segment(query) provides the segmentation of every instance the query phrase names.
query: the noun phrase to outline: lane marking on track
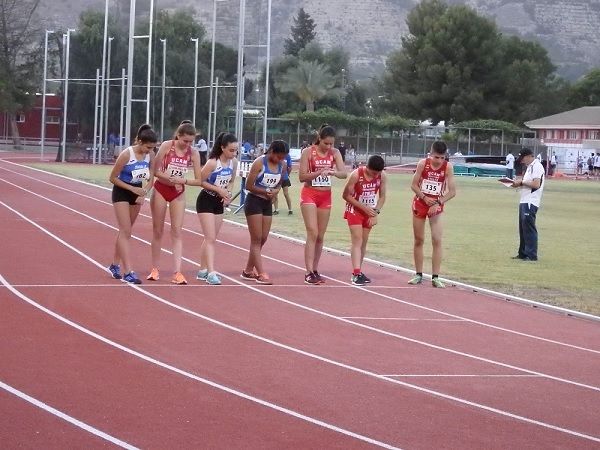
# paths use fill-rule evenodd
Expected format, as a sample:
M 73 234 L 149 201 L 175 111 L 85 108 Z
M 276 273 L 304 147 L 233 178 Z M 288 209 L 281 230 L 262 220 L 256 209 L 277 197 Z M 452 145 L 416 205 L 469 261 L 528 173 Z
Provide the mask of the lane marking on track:
M 136 447 L 112 436 L 75 418 L 50 406 L 43 402 L 1 381 L 0 382 L 0 388 L 37 407 L 85 431 L 123 448 L 130 450 L 136 450 Z M 0 274 L 1 282 L 5 282 Z
M 262 290 L 252 285 L 248 285 L 226 275 L 220 274 L 226 279 L 272 300 L 287 304 L 312 313 L 390 337 L 456 355 L 529 374 L 535 375 L 556 381 L 600 392 L 600 387 L 594 386 L 520 367 L 442 346 L 412 338 L 348 319 L 291 301 L 285 298 Z M 17 188 L 84 217 L 117 232 L 117 228 L 102 221 L 61 203 L 0 178 L 4 182 Z M 106 272 L 108 269 L 82 252 L 75 248 L 36 223 L 31 222 L 37 227 L 54 237 L 67 246 Z M 150 242 L 136 236 L 132 235 L 133 239 L 150 246 Z M 198 263 L 186 257 L 181 259 L 199 268 Z M 131 286 L 150 296 L 160 299 L 149 292 L 135 286 Z M 164 302 L 190 313 L 194 312 L 168 302 Z M 172 254 L 169 250 L 161 249 L 164 253 Z M 4 203 L 0 202 L 8 208 L 11 208 Z
M 600 354 L 600 350 L 593 349 L 522 332 L 480 321 L 417 304 L 381 293 L 374 290 L 353 286 L 353 287 L 391 301 L 449 317 L 463 320 L 476 325 L 520 336 L 591 353 Z M 0 161 L 5 162 L 23 168 L 70 181 L 71 182 L 83 184 L 100 190 L 110 191 L 110 189 L 102 186 L 58 174 L 16 163 L 0 159 Z M 52 186 L 58 189 L 107 205 L 111 206 L 110 203 L 99 199 L 95 197 L 89 196 L 55 184 L 40 180 L 34 177 L 2 167 L 1 169 L 46 185 Z M 264 254 L 263 258 L 280 263 L 289 267 L 304 271 L 304 268 L 288 262 Z M 220 243 L 248 253 L 248 249 L 220 240 L 216 241 Z M 275 233 L 273 235 L 287 239 L 293 242 L 300 242 L 299 240 Z M 184 227 L 183 230 L 195 235 L 202 236 L 202 234 L 193 230 Z M 352 286 L 351 284 L 337 279 L 325 276 L 330 279 L 339 283 Z M 237 227 L 244 227 L 236 222 L 228 221 L 227 222 Z M 373 261 L 383 267 L 388 267 L 384 263 Z M 386 287 L 377 287 L 373 286 L 372 289 L 380 289 Z M 144 214 L 139 215 L 151 219 L 151 217 Z M 189 213 L 195 213 L 189 209 L 185 211 Z M 563 310 L 572 313 L 578 313 L 575 311 Z M 594 315 L 589 317 L 597 319 Z M 532 303 L 537 302 L 528 301 Z
M 224 328 L 289 351 L 354 372 L 402 386 L 496 414 L 567 434 L 598 442 L 600 442 L 600 437 L 596 437 L 509 412 L 430 389 L 398 380 L 394 378 L 381 376 L 375 373 L 302 350 L 287 345 L 252 333 L 217 320 L 172 303 L 143 289 L 140 286 L 129 284 L 130 287 L 161 303 Z M 9 290 L 27 302 L 56 318 L 92 336 L 97 337 L 101 340 L 137 356 L 142 354 L 107 339 L 38 304 L 10 285 L 0 273 L 0 283 L 5 285 Z M 29 223 L 102 270 L 107 271 L 100 263 L 29 218 L 0 200 L 0 204 Z M 152 360 L 183 374 L 187 374 L 187 372 L 168 365 L 143 354 L 145 360 Z M 541 378 L 554 378 L 540 373 Z M 525 371 L 535 374 L 535 372 Z
M 162 287 L 195 288 L 201 287 L 212 288 L 226 288 L 237 287 L 239 288 L 246 287 L 246 284 L 225 284 L 213 286 L 210 286 L 206 284 L 201 284 L 194 278 L 192 283 L 185 285 L 179 285 L 179 286 L 169 282 L 157 283 L 149 281 L 145 283 L 145 287 Z M 105 283 L 103 284 L 14 284 L 15 287 L 31 288 L 42 287 L 46 287 L 50 288 L 55 287 L 79 287 L 83 288 L 88 287 L 111 287 L 120 286 L 120 284 L 113 284 Z M 260 285 L 267 289 L 280 287 L 281 288 L 289 288 L 306 287 L 306 284 L 276 284 L 272 285 Z M 323 288 L 340 289 L 350 289 L 354 286 L 320 286 L 319 291 Z M 455 320 L 453 319 L 438 319 L 441 320 Z M 396 289 L 404 289 L 403 287 L 399 287 Z
M 342 319 L 361 320 L 365 320 L 396 321 L 420 321 L 443 322 L 466 322 L 461 319 L 442 319 L 420 318 L 413 318 L 391 317 L 341 317 Z
M 386 377 L 397 378 L 541 378 L 537 375 L 521 374 L 454 374 L 394 374 L 390 375 L 382 375 Z

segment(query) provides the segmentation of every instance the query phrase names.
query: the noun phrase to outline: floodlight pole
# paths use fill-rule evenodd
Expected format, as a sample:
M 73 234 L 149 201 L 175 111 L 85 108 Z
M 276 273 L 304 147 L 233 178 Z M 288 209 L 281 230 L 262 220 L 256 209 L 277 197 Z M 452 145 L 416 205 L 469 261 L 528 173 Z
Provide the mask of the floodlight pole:
M 104 107 L 104 102 L 105 98 L 104 93 L 104 82 L 108 76 L 106 76 L 107 70 L 106 64 L 107 54 L 108 32 L 108 12 L 109 0 L 105 0 L 103 44 L 102 55 L 101 77 L 100 96 L 99 126 L 98 129 L 98 140 L 99 146 L 98 161 L 100 161 L 102 152 L 103 142 L 103 129 Z M 94 159 L 93 163 L 95 164 L 96 160 Z M 98 114 L 97 110 L 95 114 Z
M 193 101 L 192 124 L 196 127 L 196 111 L 197 99 L 198 77 L 198 64 L 199 42 L 199 38 L 191 38 L 190 41 L 194 42 L 195 48 L 194 71 L 194 86 Z
M 213 0 L 212 32 L 211 55 L 210 77 L 209 100 L 209 112 L 208 116 L 207 137 L 207 144 L 210 148 L 211 144 L 213 138 L 214 140 L 214 135 L 212 132 L 212 122 L 213 118 L 212 114 L 213 108 L 213 95 L 214 73 L 215 66 L 216 30 L 217 4 L 217 0 Z M 214 117 L 215 122 L 217 117 Z
M 107 145 L 108 143 L 109 129 L 108 125 L 109 121 L 109 109 L 110 105 L 109 102 L 110 98 L 111 66 L 111 58 L 112 42 L 114 39 L 114 37 L 109 37 L 108 40 L 107 64 L 106 77 L 106 101 L 104 111 L 105 116 L 104 135 L 105 139 L 104 141 Z M 101 156 L 98 157 L 98 163 L 101 163 Z M 107 148 L 108 150 L 108 144 Z
M 164 138 L 164 126 L 165 104 L 166 77 L 166 47 L 167 39 L 160 39 L 162 46 L 162 74 L 161 107 L 161 115 L 160 136 L 161 142 Z
M 98 67 L 96 70 L 95 101 L 94 106 L 94 124 L 92 154 L 92 163 L 95 164 L 97 156 L 97 150 L 98 128 L 98 120 L 99 98 L 99 92 L 100 88 L 99 86 L 101 81 L 100 74 L 100 70 Z
M 65 85 L 64 100 L 63 111 L 64 115 L 63 122 L 62 145 L 62 149 L 61 162 L 65 163 L 66 157 L 66 139 L 67 129 L 68 107 L 68 95 L 69 73 L 70 42 L 71 32 L 76 31 L 73 29 L 68 29 L 66 35 L 66 46 L 65 69 Z
M 214 102 L 214 120 L 212 123 L 212 128 L 213 126 L 212 133 L 213 137 L 216 137 L 216 125 L 217 119 L 218 99 L 219 79 L 219 77 L 216 77 L 215 95 Z
M 128 54 L 127 80 L 126 99 L 125 137 L 125 146 L 128 147 L 131 141 L 132 95 L 133 87 L 133 68 L 134 46 L 135 24 L 136 0 L 130 0 L 129 23 Z
M 245 0 L 240 0 L 239 5 L 240 12 L 239 13 L 239 25 L 238 48 L 238 60 L 237 83 L 236 119 L 235 134 L 240 141 L 243 141 L 243 126 L 244 92 L 244 52 L 245 30 Z
M 263 128 L 263 138 L 262 142 L 267 149 L 268 113 L 269 95 L 270 71 L 271 49 L 271 26 L 272 4 L 272 0 L 268 0 L 267 13 L 267 33 L 266 56 L 265 86 L 265 101 L 264 105 Z
M 55 32 L 47 29 L 45 32 L 44 57 L 43 75 L 42 112 L 41 136 L 41 148 L 40 159 L 43 160 L 44 156 L 45 143 L 46 131 L 46 102 L 47 80 L 47 72 L 48 50 L 48 35 Z
M 121 93 L 120 112 L 119 135 L 119 149 L 120 151 L 122 146 L 124 135 L 123 137 L 124 131 L 124 114 L 126 106 L 125 96 L 126 90 L 126 72 L 125 68 L 122 68 L 121 83 Z
M 154 12 L 154 0 L 150 0 L 149 32 L 148 37 L 148 51 L 147 74 L 147 81 L 146 104 L 146 123 L 149 124 L 150 122 L 150 108 L 151 86 L 151 79 L 152 45 L 153 32 Z

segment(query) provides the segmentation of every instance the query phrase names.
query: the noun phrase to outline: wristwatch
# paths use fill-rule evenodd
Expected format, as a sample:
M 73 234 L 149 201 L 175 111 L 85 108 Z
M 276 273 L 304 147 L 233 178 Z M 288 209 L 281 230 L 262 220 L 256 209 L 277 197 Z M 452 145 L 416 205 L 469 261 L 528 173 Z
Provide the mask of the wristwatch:
M 379 215 L 381 211 L 380 209 L 374 208 L 374 211 Z

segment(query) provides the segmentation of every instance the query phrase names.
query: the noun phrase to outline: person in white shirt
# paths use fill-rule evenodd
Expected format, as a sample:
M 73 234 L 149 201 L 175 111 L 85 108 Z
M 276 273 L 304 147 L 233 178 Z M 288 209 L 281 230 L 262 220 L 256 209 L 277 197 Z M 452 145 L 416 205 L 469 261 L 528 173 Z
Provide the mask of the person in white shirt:
M 600 174 L 600 153 L 598 153 L 594 158 L 594 170 L 593 175 L 595 176 L 599 176 Z
M 505 159 L 506 161 L 507 177 L 512 179 L 514 175 L 514 170 L 515 158 L 511 151 L 507 154 Z
M 518 253 L 513 259 L 517 259 L 527 261 L 537 261 L 538 257 L 538 234 L 536 226 L 536 217 L 541 201 L 545 180 L 545 174 L 544 167 L 534 155 L 533 151 L 527 148 L 523 148 L 520 153 L 517 162 L 525 165 L 525 171 L 521 180 L 513 182 L 513 187 L 520 188 L 519 221 L 519 229 L 520 243 Z
M 196 142 L 195 146 L 197 149 L 199 153 L 200 157 L 200 162 L 201 166 L 203 166 L 207 163 L 208 147 L 206 141 L 205 141 L 200 133 L 199 132 L 196 136 Z

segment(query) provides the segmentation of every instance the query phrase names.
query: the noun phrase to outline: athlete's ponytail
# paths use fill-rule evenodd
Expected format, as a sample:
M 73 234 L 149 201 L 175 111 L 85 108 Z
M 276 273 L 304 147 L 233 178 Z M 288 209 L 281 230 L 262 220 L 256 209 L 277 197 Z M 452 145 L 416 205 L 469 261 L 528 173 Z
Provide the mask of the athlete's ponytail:
M 327 124 L 323 124 L 320 128 L 316 133 L 316 138 L 315 136 L 314 144 L 317 145 L 319 144 L 321 140 L 331 137 L 335 138 L 336 136 L 336 130 L 332 127 Z
M 225 132 L 221 132 L 216 138 L 212 149 L 209 156 L 210 159 L 219 159 L 223 152 L 223 148 L 227 147 L 229 144 L 238 142 L 238 139 L 233 134 Z
M 152 129 L 152 127 L 148 124 L 144 124 L 139 127 L 135 141 L 138 143 L 146 144 L 147 143 L 154 143 L 158 142 L 158 138 L 156 134 Z

